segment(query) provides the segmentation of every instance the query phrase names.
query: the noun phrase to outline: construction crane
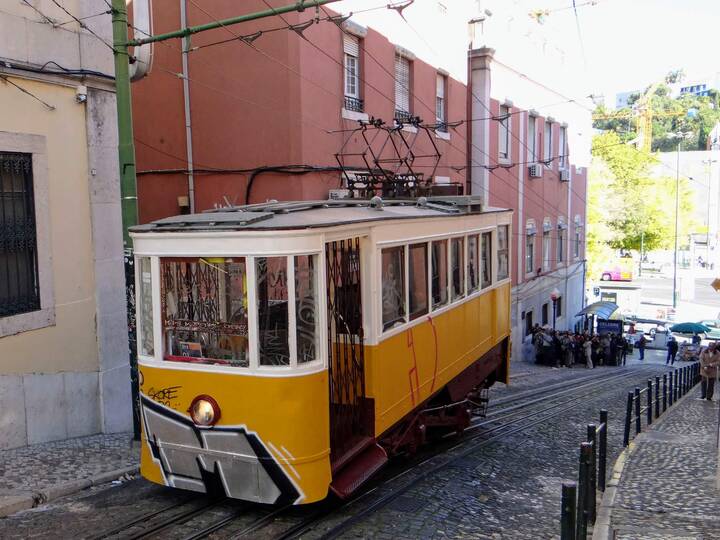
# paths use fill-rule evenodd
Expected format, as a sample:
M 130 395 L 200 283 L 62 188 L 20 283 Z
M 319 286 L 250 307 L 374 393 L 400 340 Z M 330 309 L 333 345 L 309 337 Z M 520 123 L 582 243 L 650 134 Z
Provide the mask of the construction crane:
M 597 114 L 592 115 L 592 120 L 604 120 L 636 117 L 637 135 L 636 143 L 638 149 L 650 152 L 652 144 L 652 126 L 654 117 L 666 117 L 683 116 L 687 114 L 687 111 L 677 111 L 655 112 L 652 107 L 652 97 L 655 93 L 657 89 L 662 83 L 658 82 L 652 84 L 645 92 L 641 94 L 632 110 L 617 113 Z

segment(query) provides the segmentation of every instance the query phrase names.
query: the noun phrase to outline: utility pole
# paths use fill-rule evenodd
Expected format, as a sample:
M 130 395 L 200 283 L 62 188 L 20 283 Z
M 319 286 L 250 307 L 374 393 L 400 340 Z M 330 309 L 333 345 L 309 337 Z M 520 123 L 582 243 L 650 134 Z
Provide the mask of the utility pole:
M 680 158 L 680 150 L 682 141 L 682 137 L 678 141 L 677 152 L 676 175 L 675 215 L 674 254 L 673 277 L 673 308 L 676 309 L 677 305 L 677 274 L 678 242 L 678 231 L 679 209 L 679 192 Z
M 706 267 L 709 263 L 710 259 L 709 255 L 710 239 L 710 209 L 712 174 L 712 167 L 713 163 L 717 163 L 718 161 L 711 158 L 702 161 L 703 164 L 708 164 L 708 186 L 707 209 L 707 215 L 706 252 L 706 257 L 705 261 Z M 712 156 L 712 150 L 711 153 Z
M 139 439 L 139 420 L 137 370 L 137 343 L 134 325 L 135 297 L 134 290 L 135 278 L 133 249 L 128 229 L 138 223 L 135 151 L 133 136 L 132 105 L 129 71 L 130 56 L 129 47 L 176 38 L 185 38 L 197 33 L 259 19 L 322 6 L 339 0 L 299 0 L 290 5 L 224 19 L 201 25 L 183 28 L 172 32 L 128 41 L 128 20 L 126 0 L 112 0 L 113 49 L 114 55 L 117 117 L 118 125 L 118 145 L 124 254 L 125 264 L 126 296 L 127 302 L 130 358 L 135 438 Z

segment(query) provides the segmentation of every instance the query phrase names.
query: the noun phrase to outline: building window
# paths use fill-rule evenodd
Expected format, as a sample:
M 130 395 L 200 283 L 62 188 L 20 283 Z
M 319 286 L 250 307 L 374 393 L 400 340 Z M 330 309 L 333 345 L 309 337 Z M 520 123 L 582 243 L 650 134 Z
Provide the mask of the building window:
M 526 234 L 526 251 L 525 255 L 526 261 L 525 269 L 528 274 L 534 272 L 535 268 L 534 250 L 535 244 L 535 231 L 528 231 Z
M 468 236 L 468 291 L 469 293 L 477 290 L 479 283 L 479 273 L 478 275 L 479 268 L 478 259 L 479 255 L 478 240 L 478 235 Z
M 509 225 L 500 225 L 497 230 L 497 241 L 498 245 L 497 254 L 498 258 L 497 279 L 502 280 L 508 278 L 509 274 L 509 252 L 508 247 Z
M 498 131 L 499 135 L 499 158 L 505 160 L 509 159 L 510 153 L 510 108 L 506 106 L 500 106 L 498 119 L 499 127 Z
M 38 263 L 36 233 L 35 206 L 33 186 L 32 155 L 25 153 L 0 153 L 0 232 L 0 309 L 0 318 L 40 310 L 40 293 L 38 279 Z
M 541 310 L 541 323 L 543 326 L 548 324 L 548 303 L 543 303 Z
M 362 112 L 364 108 L 360 92 L 360 61 L 359 59 L 360 43 L 357 37 L 345 33 L 343 36 L 344 60 L 344 106 L 346 110 Z
M 581 231 L 581 226 L 576 225 L 575 227 L 574 250 L 574 258 L 578 260 L 580 253 Z
M 396 53 L 395 60 L 395 118 L 400 121 L 405 122 L 409 121 L 411 114 L 411 106 L 410 102 L 411 88 L 411 68 L 410 61 L 406 58 Z
M 409 245 L 409 298 L 410 320 L 414 320 L 428 313 L 428 279 L 427 252 L 428 248 L 426 243 Z
M 432 307 L 435 308 L 445 305 L 448 299 L 447 253 L 447 240 L 441 240 L 432 242 L 432 254 L 431 258 L 432 266 Z
M 546 121 L 544 126 L 543 155 L 543 160 L 545 164 L 549 166 L 552 160 L 552 124 Z
M 247 291 L 246 262 L 243 257 L 235 258 L 169 258 L 161 260 L 162 331 L 165 344 L 166 360 L 187 362 L 190 357 L 194 362 L 214 364 L 218 363 L 241 367 L 249 367 Z M 269 291 L 283 289 L 284 285 L 276 271 L 278 265 L 284 265 L 285 258 L 272 258 L 272 263 L 263 262 L 263 269 L 258 272 L 258 280 L 262 277 L 263 285 L 258 284 L 258 288 L 267 286 L 260 318 L 261 340 L 271 333 L 278 340 L 272 343 L 282 349 L 271 353 L 267 348 L 264 353 L 281 363 L 289 359 L 287 344 L 287 297 L 271 305 L 270 299 L 282 299 L 282 294 Z M 274 273 L 267 279 L 268 264 Z M 286 341 L 283 348 L 282 335 Z
M 537 142 L 537 118 L 534 116 L 530 116 L 528 120 L 528 148 L 530 155 L 529 159 L 532 163 L 536 160 Z
M 562 296 L 559 296 L 556 301 L 556 305 L 555 310 L 556 308 L 556 313 L 555 313 L 558 318 L 562 316 Z
M 446 112 L 447 104 L 446 97 L 447 81 L 447 77 L 441 74 L 436 74 L 436 120 L 438 132 L 439 131 L 447 132 L 447 116 Z
M 319 328 L 317 283 L 318 275 L 318 255 L 302 255 L 294 257 L 295 287 L 295 308 L 296 330 L 297 363 L 301 364 L 319 359 L 319 340 L 320 332 Z
M 559 133 L 559 168 L 565 168 L 567 163 L 566 157 L 567 151 L 567 127 L 561 127 Z
M 559 227 L 558 231 L 557 246 L 557 261 L 558 265 L 564 263 L 564 257 L 565 235 L 565 229 Z
M 405 311 L 405 253 L 404 246 L 382 249 L 382 306 L 383 330 L 387 330 L 399 324 L 406 322 Z
M 139 353 L 143 355 L 150 356 L 154 355 L 153 309 L 152 292 L 152 282 L 151 259 L 148 257 L 137 258 L 136 262 L 138 269 L 139 275 L 137 295 L 138 307 L 138 317 L 137 324 L 140 340 L 140 348 Z
M 551 239 L 550 230 L 543 230 L 543 270 L 550 270 L 551 258 Z
M 487 232 L 482 234 L 481 238 L 482 238 L 481 252 L 482 256 L 481 266 L 482 270 L 482 282 L 481 284 L 482 288 L 490 286 L 492 282 L 492 233 Z

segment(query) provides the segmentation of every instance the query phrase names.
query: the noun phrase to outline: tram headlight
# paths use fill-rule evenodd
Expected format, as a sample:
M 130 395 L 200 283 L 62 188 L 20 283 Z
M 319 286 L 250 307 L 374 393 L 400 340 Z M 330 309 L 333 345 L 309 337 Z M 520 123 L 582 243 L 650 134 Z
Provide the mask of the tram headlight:
M 194 423 L 203 426 L 211 426 L 217 423 L 220 418 L 221 413 L 220 408 L 216 401 L 211 397 L 206 395 L 202 395 L 196 397 L 192 402 L 188 411 L 189 412 Z

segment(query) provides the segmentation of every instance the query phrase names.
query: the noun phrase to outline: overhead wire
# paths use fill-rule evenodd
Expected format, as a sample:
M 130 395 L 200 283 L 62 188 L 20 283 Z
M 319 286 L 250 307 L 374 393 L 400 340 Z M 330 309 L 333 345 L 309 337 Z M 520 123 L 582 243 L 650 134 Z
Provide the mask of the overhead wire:
M 80 28 L 85 30 L 92 35 L 107 47 L 115 53 L 117 53 L 113 45 L 100 36 L 94 31 L 87 26 L 82 20 L 77 17 L 67 9 L 57 0 L 49 0 L 54 4 L 80 25 Z

